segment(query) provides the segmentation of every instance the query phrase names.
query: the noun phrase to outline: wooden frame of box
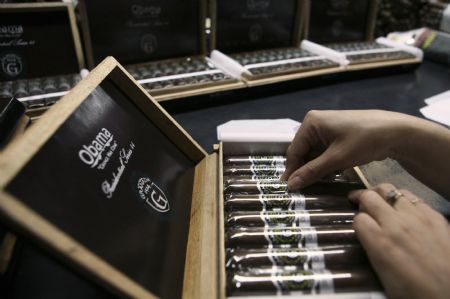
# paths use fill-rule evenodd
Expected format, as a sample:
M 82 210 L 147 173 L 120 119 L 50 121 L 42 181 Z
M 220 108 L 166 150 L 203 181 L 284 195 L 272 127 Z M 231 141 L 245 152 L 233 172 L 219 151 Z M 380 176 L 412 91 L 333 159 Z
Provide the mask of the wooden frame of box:
M 180 98 L 201 95 L 211 93 L 235 89 L 244 88 L 245 84 L 235 79 L 233 82 L 225 83 L 216 82 L 216 84 L 212 84 L 208 86 L 188 86 L 176 88 L 171 88 L 153 91 L 149 91 L 152 96 L 158 101 L 163 101 L 172 100 Z M 89 22 L 85 2 L 86 0 L 80 0 L 79 6 L 81 18 L 81 30 L 82 28 L 86 56 L 89 68 L 95 68 L 92 40 L 89 27 Z M 200 11 L 201 9 L 199 24 L 200 48 L 201 52 L 197 55 L 191 56 L 193 58 L 199 58 L 206 57 L 208 53 L 206 41 L 206 23 L 205 25 L 206 18 L 207 0 L 200 0 Z M 169 62 L 178 60 L 183 57 L 175 57 L 172 59 L 159 60 L 159 62 Z
M 55 256 L 69 266 L 118 296 L 130 298 L 158 298 L 154 294 L 107 262 L 103 257 L 97 255 L 62 229 L 51 222 L 6 189 L 49 141 L 52 136 L 69 120 L 100 84 L 107 79 L 112 81 L 135 107 L 153 124 L 179 149 L 196 165 L 193 182 L 192 197 L 182 291 L 182 298 L 225 298 L 224 250 L 223 205 L 222 163 L 223 155 L 231 153 L 263 153 L 267 154 L 284 153 L 288 143 L 257 143 L 251 142 L 234 144 L 226 143 L 216 146 L 213 154 L 208 155 L 175 121 L 125 70 L 117 61 L 110 57 L 106 59 L 60 101 L 54 105 L 42 119 L 32 127 L 21 137 L 13 141 L 0 156 L 0 168 L 4 175 L 0 177 L 0 217 L 16 231 L 30 238 L 41 247 Z M 356 172 L 362 179 L 364 184 L 369 185 L 356 167 Z
M 291 73 L 260 75 L 251 75 L 243 74 L 242 78 L 249 87 L 281 82 L 285 81 L 298 79 L 317 76 L 333 73 L 337 73 L 344 70 L 339 66 L 327 68 L 301 72 L 295 71 Z M 309 2 L 305 0 L 297 0 L 297 10 L 296 14 L 294 38 L 291 46 L 297 48 L 299 47 L 301 41 L 306 38 L 308 30 L 309 16 Z M 217 0 L 211 0 L 210 5 L 211 29 L 210 48 L 215 50 L 217 42 L 216 30 L 217 24 L 217 18 L 216 14 L 217 8 Z
M 48 11 L 52 11 L 67 10 L 68 15 L 70 24 L 76 57 L 78 63 L 79 71 L 85 68 L 85 62 L 82 48 L 81 41 L 78 29 L 76 22 L 76 18 L 73 5 L 69 3 L 63 2 L 46 2 L 42 3 L 26 3 L 4 4 L 0 4 L 0 10 L 8 10 L 12 12 L 18 11 L 19 12 L 27 12 Z M 36 118 L 43 114 L 50 107 L 41 107 L 27 110 L 27 114 L 31 116 L 29 117 Z
M 420 64 L 421 60 L 417 58 L 412 58 L 410 59 L 392 60 L 383 62 L 381 61 L 379 62 L 365 63 L 350 65 L 346 66 L 345 71 L 357 71 L 377 68 L 404 65 Z M 376 24 L 379 1 L 377 0 L 367 0 L 370 1 L 369 6 L 369 12 L 366 27 L 366 35 L 363 41 L 368 42 L 373 42 L 375 38 L 375 28 Z M 307 32 L 309 32 L 309 23 L 311 3 L 312 0 L 307 0 L 308 21 L 306 26 L 308 27 Z

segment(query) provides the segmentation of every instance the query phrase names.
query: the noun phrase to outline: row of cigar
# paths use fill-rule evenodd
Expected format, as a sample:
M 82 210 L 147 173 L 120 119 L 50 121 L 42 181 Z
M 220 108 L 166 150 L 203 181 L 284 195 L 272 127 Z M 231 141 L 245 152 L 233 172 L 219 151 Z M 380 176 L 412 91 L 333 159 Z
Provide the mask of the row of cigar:
M 223 171 L 225 223 L 225 240 L 226 252 L 225 265 L 227 280 L 227 296 L 290 295 L 380 291 L 379 281 L 371 269 L 364 251 L 359 244 L 352 226 L 357 207 L 350 203 L 346 196 L 350 190 L 365 188 L 360 182 L 349 178 L 343 173 L 337 173 L 323 179 L 311 186 L 296 192 L 289 191 L 287 184 L 279 179 L 285 170 L 286 157 L 280 156 L 229 156 L 224 158 Z
M 73 74 L 69 75 L 65 75 L 42 78 L 29 79 L 13 81 L 0 82 L 0 97 L 9 98 L 15 97 L 20 99 L 28 97 L 55 93 L 68 91 L 81 80 L 81 76 L 78 74 Z M 49 96 L 30 101 L 23 101 L 23 102 L 27 108 L 33 108 L 49 106 L 55 103 L 59 98 L 51 97 Z

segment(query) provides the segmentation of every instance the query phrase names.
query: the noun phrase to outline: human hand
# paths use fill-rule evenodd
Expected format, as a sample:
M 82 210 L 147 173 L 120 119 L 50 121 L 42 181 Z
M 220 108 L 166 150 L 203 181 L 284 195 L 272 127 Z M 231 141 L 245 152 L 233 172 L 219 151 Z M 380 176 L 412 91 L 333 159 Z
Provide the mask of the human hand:
M 390 205 L 385 200 L 391 190 L 396 190 L 392 184 L 382 184 L 370 190 L 357 190 L 350 193 L 348 198 L 359 204 L 360 213 L 354 218 L 354 228 L 357 235 L 382 283 L 389 298 L 394 299 L 406 298 L 411 299 L 419 298 L 436 299 L 450 298 L 450 227 L 446 219 L 410 192 L 406 190 L 397 190 L 403 195 Z
M 397 147 L 408 134 L 404 133 L 405 124 L 411 123 L 412 117 L 399 113 L 377 110 L 360 110 L 348 111 L 309 111 L 287 152 L 286 170 L 281 180 L 288 180 L 289 188 L 294 189 L 305 187 L 327 175 L 336 171 L 371 162 L 375 160 L 382 160 L 393 155 Z M 307 156 L 313 152 L 322 152 L 317 158 L 307 161 Z

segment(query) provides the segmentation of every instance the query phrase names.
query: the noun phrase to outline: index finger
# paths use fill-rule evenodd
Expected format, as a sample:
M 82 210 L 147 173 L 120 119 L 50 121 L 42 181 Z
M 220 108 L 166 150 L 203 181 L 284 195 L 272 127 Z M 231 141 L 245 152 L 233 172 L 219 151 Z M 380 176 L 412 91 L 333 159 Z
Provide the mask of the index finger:
M 313 145 L 309 136 L 308 131 L 308 123 L 303 123 L 300 127 L 288 149 L 286 154 L 287 158 L 286 163 L 286 169 L 280 180 L 287 181 L 290 175 L 296 170 L 306 163 L 304 158 L 311 149 Z

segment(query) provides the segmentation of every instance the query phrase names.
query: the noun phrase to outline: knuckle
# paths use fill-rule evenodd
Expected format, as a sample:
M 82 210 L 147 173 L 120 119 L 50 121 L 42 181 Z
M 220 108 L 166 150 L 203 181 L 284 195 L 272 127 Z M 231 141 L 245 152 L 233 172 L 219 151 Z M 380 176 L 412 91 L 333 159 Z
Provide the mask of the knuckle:
M 305 115 L 304 121 L 313 121 L 319 118 L 320 114 L 320 111 L 316 110 L 309 110 L 311 111 L 307 112 L 306 117 Z

